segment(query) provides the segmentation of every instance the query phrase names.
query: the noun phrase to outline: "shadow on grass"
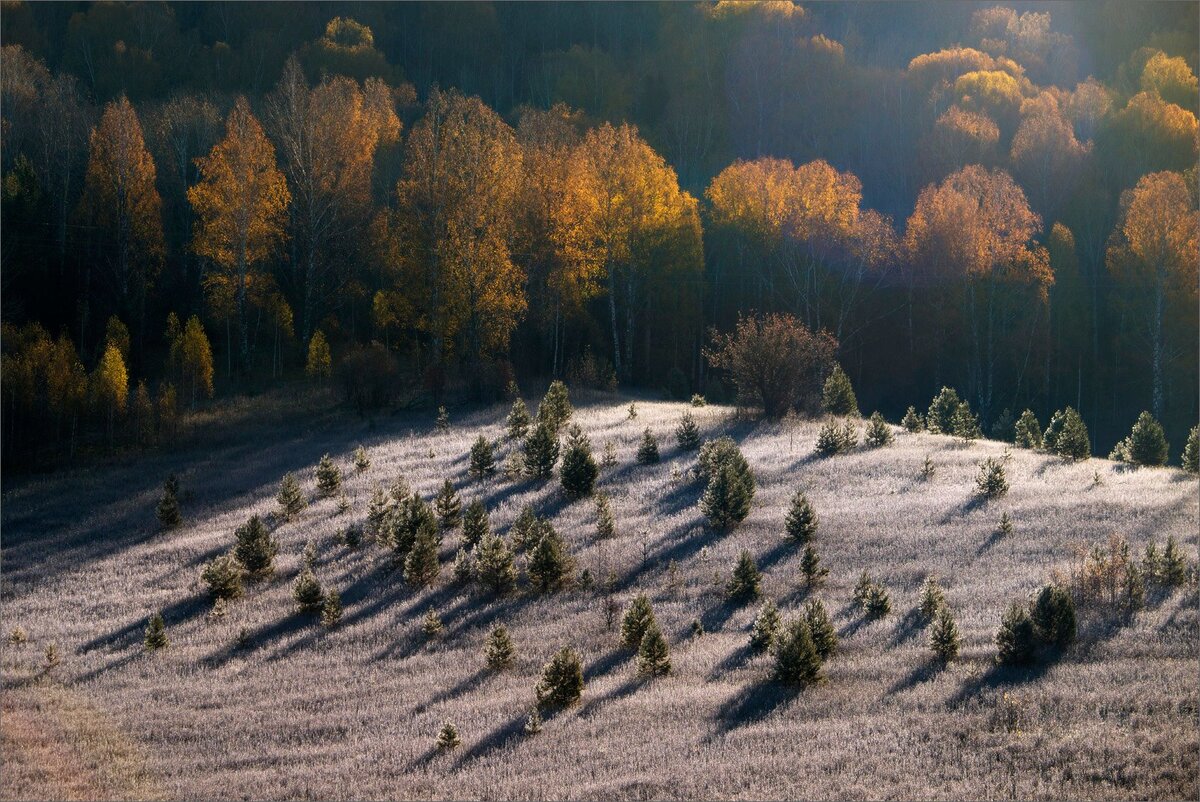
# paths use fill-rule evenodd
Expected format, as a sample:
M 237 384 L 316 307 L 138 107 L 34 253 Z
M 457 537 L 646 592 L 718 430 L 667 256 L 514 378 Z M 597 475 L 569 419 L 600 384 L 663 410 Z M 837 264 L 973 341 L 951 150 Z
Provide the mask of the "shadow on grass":
M 147 623 L 146 618 L 139 618 L 116 630 L 96 637 L 79 646 L 76 653 L 83 654 L 105 647 L 115 650 L 141 644 L 144 630 Z M 168 629 L 181 625 L 199 616 L 209 608 L 210 602 L 207 596 L 189 596 L 160 609 L 164 622 Z
M 528 712 L 523 712 L 507 720 L 497 727 L 468 749 L 463 752 L 454 765 L 454 769 L 460 769 L 472 762 L 503 748 L 514 740 L 522 736 Z M 544 724 L 548 723 L 559 716 L 563 711 L 554 709 L 540 711 Z
M 745 665 L 755 655 L 755 651 L 747 644 L 745 644 L 736 649 L 723 660 L 708 674 L 708 681 L 719 679 L 722 675 L 735 670 Z
M 945 670 L 946 664 L 935 658 L 931 658 L 924 663 L 915 668 L 906 676 L 895 683 L 885 691 L 885 696 L 891 696 L 911 689 L 922 683 L 934 678 Z
M 440 703 L 452 700 L 472 691 L 484 683 L 495 672 L 486 668 L 481 668 L 465 679 L 461 681 L 451 688 L 440 691 L 414 708 L 414 714 L 419 714 Z
M 911 609 L 898 623 L 890 640 L 890 646 L 895 647 L 910 640 L 923 628 L 924 618 L 918 609 Z
M 976 550 L 975 555 L 977 558 L 982 556 L 986 553 L 1005 537 L 1004 532 L 997 528 L 992 533 Z
M 636 676 L 627 680 L 616 688 L 602 695 L 588 699 L 580 709 L 580 717 L 590 717 L 594 715 L 607 705 L 625 698 L 631 695 L 647 682 L 642 678 Z
M 938 523 L 944 525 L 952 523 L 963 517 L 968 515 L 987 506 L 990 500 L 988 497 L 974 492 L 967 500 L 957 507 L 946 513 Z
M 1026 666 L 1007 666 L 994 663 L 980 675 L 969 679 L 947 703 L 952 707 L 958 706 L 986 691 L 1025 684 L 1040 679 L 1058 662 L 1056 656 L 1049 656 Z
M 722 734 L 760 722 L 795 699 L 801 691 L 801 687 L 772 682 L 762 682 L 749 685 L 720 707 L 717 713 L 716 722 L 718 731 Z

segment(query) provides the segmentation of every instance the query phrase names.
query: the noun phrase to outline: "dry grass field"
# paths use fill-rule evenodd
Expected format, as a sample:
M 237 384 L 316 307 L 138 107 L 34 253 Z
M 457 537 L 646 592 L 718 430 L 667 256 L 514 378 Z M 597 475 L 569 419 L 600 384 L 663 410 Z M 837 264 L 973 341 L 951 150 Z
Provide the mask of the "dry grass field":
M 1148 799 L 1198 797 L 1197 598 L 1188 588 L 1157 598 L 1119 627 L 1082 613 L 1079 640 L 1059 661 L 1021 672 L 996 668 L 993 637 L 1003 611 L 1071 562 L 1073 545 L 1123 534 L 1136 549 L 1173 533 L 1193 559 L 1197 548 L 1197 482 L 1175 469 L 1126 470 L 1100 458 L 1076 464 L 1014 448 L 1007 470 L 1011 492 L 986 504 L 975 500 L 976 465 L 1006 446 L 899 431 L 892 446 L 824 459 L 813 457 L 818 422 L 771 424 L 738 419 L 728 407 L 693 409 L 705 438 L 728 432 L 737 439 L 759 480 L 750 518 L 727 535 L 708 530 L 697 503 L 704 486 L 689 475 L 697 455 L 677 450 L 672 433 L 685 404 L 638 400 L 636 420 L 628 420 L 628 398 L 577 398 L 575 417 L 599 453 L 612 441 L 618 465 L 602 470 L 599 487 L 611 497 L 619 534 L 597 544 L 593 503 L 567 500 L 557 482 L 469 479 L 467 453 L 476 436 L 502 437 L 506 407 L 454 416 L 449 433 L 435 434 L 432 416 L 387 419 L 374 426 L 337 420 L 108 467 L 22 480 L 3 497 L 2 633 L 20 625 L 29 640 L 3 644 L 2 798 L 779 799 Z M 670 644 L 674 673 L 642 682 L 593 590 L 490 598 L 451 581 L 456 534 L 444 540 L 441 575 L 432 587 L 415 593 L 374 542 L 352 551 L 337 541 L 341 528 L 365 517 L 371 488 L 399 474 L 427 499 L 450 477 L 466 501 L 485 499 L 494 531 L 504 533 L 524 504 L 533 504 L 565 536 L 582 568 L 615 570 L 618 603 L 646 591 Z M 796 488 L 806 490 L 822 521 L 815 545 L 831 574 L 820 590 L 842 640 L 821 685 L 792 693 L 770 682 L 770 658 L 745 648 L 756 605 L 731 606 L 721 593 L 739 550 L 750 549 L 786 617 L 807 598 L 799 574 L 800 551 L 780 536 L 787 505 Z M 279 478 L 294 470 L 312 495 L 313 467 L 326 451 L 342 466 L 352 510 L 338 515 L 334 499 L 320 500 L 273 532 L 281 543 L 274 580 L 252 585 L 222 620 L 213 620 L 199 573 L 250 515 L 274 512 Z M 583 654 L 586 685 L 581 704 L 549 718 L 536 736 L 522 732 L 542 665 L 564 643 Z M 964 640 L 961 657 L 943 670 L 935 667 L 915 609 L 921 584 L 931 572 L 941 578 Z M 292 611 L 291 585 L 309 539 L 318 545 L 317 577 L 342 595 L 345 618 L 332 630 Z M 851 588 L 866 568 L 892 591 L 892 615 L 868 622 L 851 602 Z M 485 634 L 499 620 L 509 627 L 519 652 L 512 670 L 486 672 L 481 651 Z M 160 533 L 154 513 L 163 478 L 172 470 L 181 477 L 184 526 Z M 142 651 L 142 627 L 156 609 L 164 614 L 171 646 L 156 654 Z M 638 466 L 633 456 L 646 425 L 660 436 L 661 464 Z M 463 745 L 447 754 L 432 749 L 438 730 L 447 719 L 457 725 Z M 442 640 L 426 646 L 420 621 L 432 606 L 446 624 Z M 372 467 L 355 476 L 350 455 L 360 441 L 369 451 Z M 43 653 L 55 643 L 61 663 L 46 671 Z M 1015 524 L 1011 535 L 995 534 L 1004 511 Z M 926 454 L 937 466 L 931 481 L 919 478 Z M 695 617 L 707 634 L 690 636 Z

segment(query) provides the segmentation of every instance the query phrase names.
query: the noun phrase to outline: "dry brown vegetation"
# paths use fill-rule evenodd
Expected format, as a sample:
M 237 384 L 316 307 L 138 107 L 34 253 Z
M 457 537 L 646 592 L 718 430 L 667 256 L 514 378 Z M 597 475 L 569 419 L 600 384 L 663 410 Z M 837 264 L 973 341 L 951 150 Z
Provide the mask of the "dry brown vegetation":
M 639 400 L 637 420 L 627 420 L 628 398 L 578 402 L 575 417 L 600 455 L 611 440 L 618 465 L 603 469 L 596 487 L 610 498 L 618 534 L 597 544 L 593 503 L 567 500 L 558 483 L 468 477 L 468 453 L 476 437 L 501 438 L 505 409 L 453 415 L 451 431 L 435 435 L 433 416 L 390 419 L 375 428 L 335 421 L 125 464 L 27 480 L 6 489 L 3 501 L 3 633 L 23 626 L 29 640 L 3 644 L 3 797 L 362 798 L 1193 798 L 1198 794 L 1197 613 L 1193 589 L 1149 596 L 1145 610 L 1116 621 L 1081 608 L 1080 640 L 1059 660 L 1025 671 L 997 669 L 992 638 L 1004 608 L 1072 564 L 1075 544 L 1125 535 L 1136 551 L 1173 533 L 1193 560 L 1197 546 L 1197 482 L 1172 469 L 1127 470 L 1100 459 L 1075 464 L 1017 449 L 1005 467 L 1011 490 L 986 503 L 974 493 L 979 461 L 1003 455 L 1003 444 L 897 431 L 894 445 L 822 459 L 812 455 L 820 422 L 753 423 L 715 405 L 691 410 L 705 438 L 728 432 L 739 441 L 759 483 L 749 518 L 726 535 L 707 529 L 697 503 L 704 486 L 690 475 L 697 454 L 676 449 L 672 432 L 687 406 Z M 446 537 L 439 580 L 423 591 L 409 589 L 383 549 L 369 540 L 353 551 L 338 543 L 338 531 L 365 518 L 372 487 L 399 475 L 429 500 L 448 476 L 466 504 L 481 497 L 501 535 L 528 502 L 550 517 L 584 570 L 616 573 L 619 605 L 645 591 L 671 648 L 672 675 L 647 681 L 637 678 L 635 656 L 606 625 L 603 598 L 593 590 L 491 598 L 451 581 L 456 535 Z M 749 627 L 758 605 L 730 606 L 721 591 L 740 550 L 750 550 L 786 620 L 814 593 L 825 601 L 842 641 L 819 686 L 790 692 L 770 682 L 771 658 L 748 650 Z M 233 544 L 233 530 L 251 515 L 273 513 L 279 480 L 289 470 L 299 476 L 312 504 L 272 533 L 281 545 L 274 578 L 255 584 L 216 621 L 198 578 L 202 565 Z M 565 643 L 582 654 L 586 685 L 580 705 L 546 718 L 538 734 L 523 732 L 541 666 Z M 960 658 L 943 669 L 934 662 L 916 609 L 921 584 L 937 574 L 963 637 Z M 808 593 L 798 570 L 803 549 L 783 538 L 783 518 L 795 489 L 802 488 L 822 521 L 813 543 L 830 573 L 824 586 Z M 309 540 L 316 543 L 315 576 L 341 594 L 344 616 L 332 629 L 293 612 L 291 587 Z M 868 621 L 851 602 L 852 585 L 864 568 L 891 591 L 892 615 Z M 312 469 L 326 451 L 342 466 L 351 511 L 337 515 L 337 498 L 316 499 Z M 183 526 L 160 533 L 153 514 L 162 480 L 172 470 L 180 475 Z M 511 669 L 490 673 L 481 650 L 496 622 L 507 625 L 517 650 Z M 142 627 L 155 609 L 164 614 L 171 646 L 152 655 L 142 651 Z M 663 445 L 661 464 L 637 465 L 634 454 L 647 425 Z M 428 644 L 420 626 L 431 606 L 444 622 L 442 637 Z M 438 752 L 433 742 L 447 720 L 456 726 L 462 745 Z M 359 441 L 369 450 L 370 468 L 356 475 L 351 456 Z M 56 643 L 62 662 L 46 671 L 43 651 Z M 1014 523 L 1011 535 L 996 534 L 1005 511 Z M 927 454 L 937 467 L 932 479 L 920 478 Z M 506 442 L 496 454 L 500 465 L 514 446 Z M 691 638 L 695 617 L 707 634 Z

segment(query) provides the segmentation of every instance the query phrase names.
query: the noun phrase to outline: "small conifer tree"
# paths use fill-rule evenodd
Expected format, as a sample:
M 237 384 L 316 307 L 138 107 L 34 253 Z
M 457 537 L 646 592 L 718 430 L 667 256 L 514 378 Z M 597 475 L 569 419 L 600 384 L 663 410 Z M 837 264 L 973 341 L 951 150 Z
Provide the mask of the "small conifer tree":
M 539 423 L 546 422 L 555 436 L 561 428 L 570 418 L 573 412 L 567 387 L 562 381 L 555 380 L 550 385 L 538 408 L 537 419 Z
M 806 585 L 811 588 L 820 584 L 829 572 L 821 563 L 815 548 L 810 544 L 806 544 L 801 560 L 801 573 L 804 577 Z
M 451 481 L 447 478 L 435 498 L 434 505 L 440 528 L 444 531 L 448 531 L 458 526 L 461 520 L 461 514 L 462 508 L 461 501 Z
M 524 439 L 529 429 L 531 418 L 524 400 L 518 396 L 514 401 L 506 419 L 506 424 L 509 440 L 520 440 Z
M 1013 443 L 1015 439 L 1015 422 L 1011 410 L 1006 407 L 992 424 L 991 431 L 991 435 L 992 439 Z
M 542 677 L 535 689 L 538 705 L 542 707 L 566 707 L 575 703 L 580 699 L 584 686 L 581 657 L 572 649 L 564 645 L 544 667 Z
M 601 540 L 609 539 L 614 536 L 616 531 L 615 520 L 608 497 L 602 493 L 597 495 L 596 500 L 597 523 L 596 526 L 596 539 Z
M 953 419 L 962 402 L 954 388 L 943 387 L 932 401 L 925 418 L 928 430 L 934 433 L 953 434 Z
M 705 632 L 703 624 L 698 617 L 693 619 L 691 626 L 691 634 L 693 638 L 698 638 L 703 636 Z
M 822 661 L 827 659 L 836 652 L 838 645 L 838 637 L 823 601 L 819 599 L 813 599 L 806 604 L 804 610 L 804 617 L 809 629 L 815 647 Z
M 1019 447 L 1030 449 L 1041 449 L 1043 440 L 1043 432 L 1035 414 L 1029 409 L 1024 409 L 1014 426 L 1014 443 Z
M 844 448 L 843 428 L 833 421 L 828 421 L 822 425 L 818 433 L 815 450 L 819 456 L 827 457 L 836 455 L 842 452 Z
M 461 546 L 456 552 L 452 565 L 452 579 L 457 583 L 464 584 L 470 581 L 474 573 L 474 567 L 471 553 Z
M 921 474 L 921 478 L 926 481 L 928 481 L 932 479 L 936 472 L 936 467 L 932 460 L 930 455 L 927 454 L 924 459 Z
M 1143 411 L 1136 421 L 1130 435 L 1120 442 L 1113 450 L 1108 458 L 1126 462 L 1139 466 L 1160 466 L 1166 464 L 1169 447 L 1162 427 L 1149 412 Z
M 310 569 L 314 567 L 318 555 L 315 540 L 309 539 L 306 543 L 302 552 L 302 562 L 304 566 Z
M 636 402 L 631 402 L 628 408 L 627 420 L 635 420 L 638 415 L 637 411 Z
M 165 625 L 161 612 L 155 612 L 148 620 L 145 630 L 144 637 L 144 647 L 146 651 L 155 651 L 169 647 L 169 639 L 165 631 Z
M 940 608 L 946 604 L 944 594 L 935 576 L 927 577 L 922 587 L 919 598 L 919 612 L 926 621 L 932 621 Z
M 901 421 L 902 428 L 911 433 L 921 432 L 924 428 L 924 421 L 921 416 L 916 410 L 915 407 L 910 405 Z
M 305 568 L 297 577 L 293 584 L 292 595 L 298 611 L 305 614 L 321 613 L 324 602 L 324 594 L 321 586 L 310 568 Z
M 529 554 L 527 570 L 531 586 L 540 593 L 551 593 L 559 590 L 571 582 L 575 567 L 575 562 L 561 536 L 548 522 L 541 522 L 542 535 Z
M 1159 561 L 1159 578 L 1161 583 L 1169 587 L 1176 587 L 1184 584 L 1187 580 L 1187 562 L 1180 549 L 1174 535 L 1169 535 Z
M 1042 643 L 1059 649 L 1064 648 L 1074 641 L 1077 633 L 1077 624 L 1074 603 L 1069 593 L 1059 585 L 1047 584 L 1037 593 L 1031 605 L 1030 616 L 1036 635 Z
M 849 378 L 840 365 L 835 365 L 824 384 L 822 394 L 822 408 L 829 414 L 840 416 L 855 416 L 859 415 L 857 400 Z
M 577 424 L 571 424 L 568 429 L 568 434 L 559 477 L 564 490 L 570 498 L 582 498 L 592 493 L 599 470 L 592 453 L 590 440 Z
M 855 603 L 861 606 L 865 606 L 869 593 L 874 584 L 868 572 L 864 569 L 856 582 L 852 592 L 852 597 Z
M 515 656 L 515 648 L 507 629 L 502 623 L 498 623 L 489 633 L 485 641 L 484 648 L 485 661 L 488 668 L 497 671 L 505 669 L 511 665 Z
M 1079 414 L 1068 406 L 1064 412 L 1056 413 L 1043 437 L 1044 446 L 1046 450 L 1072 461 L 1087 459 L 1091 453 L 1089 436 L 1087 428 Z
M 299 483 L 293 474 L 289 472 L 282 479 L 277 497 L 282 517 L 289 519 L 299 514 L 307 505 L 307 500 Z
M 438 552 L 439 538 L 436 527 L 431 521 L 425 520 L 419 527 L 411 549 L 405 558 L 404 567 L 404 580 L 415 587 L 423 587 L 432 583 L 437 577 L 440 571 L 440 564 Z
M 524 441 L 524 467 L 526 475 L 539 479 L 545 479 L 551 476 L 559 455 L 559 444 L 556 433 L 556 429 L 545 420 L 540 419 Z
M 1007 537 L 1013 533 L 1014 527 L 1010 516 L 1006 510 L 1002 514 L 997 530 L 1000 536 Z
M 688 410 L 683 415 L 675 431 L 676 443 L 680 450 L 688 451 L 697 449 L 700 444 L 700 432 L 694 417 Z
M 444 405 L 438 407 L 435 423 L 435 430 L 440 434 L 448 432 L 450 427 L 450 422 L 447 409 Z
M 1190 431 L 1181 458 L 1181 465 L 1184 471 L 1194 475 L 1200 473 L 1200 426 L 1193 426 Z
M 938 607 L 932 622 L 929 635 L 929 645 L 936 658 L 943 663 L 949 662 L 957 657 L 960 644 L 957 626 L 952 613 L 947 605 L 943 604 Z
M 733 464 L 726 463 L 721 465 L 707 485 L 700 503 L 701 509 L 713 527 L 720 530 L 727 530 L 744 520 L 749 513 L 753 489 L 738 472 Z
M 891 609 L 890 595 L 884 586 L 879 583 L 873 583 L 867 595 L 864 607 L 866 612 L 870 617 L 877 618 L 884 617 L 890 613 Z
M 474 442 L 470 451 L 469 473 L 480 480 L 495 473 L 496 469 L 494 448 L 491 442 L 481 434 Z
M 819 522 L 817 514 L 803 492 L 798 489 L 793 496 L 789 510 L 785 519 L 785 534 L 787 538 L 800 545 L 808 544 L 817 532 Z
M 526 734 L 533 735 L 541 732 L 543 722 L 539 711 L 536 706 L 532 708 L 527 716 L 523 729 Z
M 232 552 L 218 556 L 206 565 L 201 574 L 201 578 L 208 588 L 209 594 L 215 601 L 238 598 L 243 594 L 243 588 L 242 577 L 245 569 Z
M 385 523 L 391 508 L 391 502 L 381 486 L 377 484 L 374 488 L 368 505 L 367 518 L 367 528 L 369 533 L 377 539 L 381 539 L 385 531 Z
M 645 632 L 642 638 L 638 649 L 637 664 L 638 675 L 645 677 L 665 676 L 671 672 L 671 663 L 668 644 L 658 625 L 654 625 Z
M 473 550 L 490 532 L 490 525 L 485 505 L 482 500 L 476 500 L 468 504 L 464 512 L 463 519 L 462 539 L 463 545 L 467 550 Z
M 432 641 L 440 637 L 444 631 L 444 627 L 439 615 L 435 609 L 430 607 L 424 617 L 422 622 L 421 631 L 427 641 Z
M 781 618 L 775 603 L 771 600 L 767 600 L 760 608 L 755 618 L 752 626 L 749 644 L 751 649 L 755 651 L 767 651 L 773 644 L 781 624 Z
M 649 600 L 645 593 L 641 593 L 632 599 L 622 618 L 620 639 L 623 647 L 630 649 L 637 648 L 647 630 L 656 625 L 656 620 Z
M 881 447 L 890 444 L 893 440 L 893 433 L 883 417 L 877 410 L 871 416 L 866 431 L 865 439 L 867 444 L 871 447 Z
M 435 748 L 439 751 L 448 751 L 457 748 L 461 743 L 460 737 L 455 725 L 446 720 L 439 732 L 435 742 Z
M 403 565 L 413 548 L 419 533 L 428 528 L 440 542 L 438 523 L 433 510 L 418 494 L 412 493 L 403 499 L 388 518 L 390 531 L 388 540 L 398 562 Z
M 516 518 L 510 528 L 509 533 L 514 548 L 519 551 L 526 551 L 535 546 L 540 535 L 539 518 L 531 505 L 525 505 Z
M 998 651 L 997 657 L 1000 664 L 1013 666 L 1026 665 L 1032 661 L 1036 648 L 1036 636 L 1034 626 L 1024 605 L 1014 602 L 1009 607 L 1002 619 L 1000 628 L 997 633 L 996 640 Z
M 659 463 L 660 458 L 657 439 L 648 426 L 644 431 L 642 439 L 637 450 L 636 457 L 638 463 L 644 465 Z
M 980 438 L 982 434 L 979 423 L 978 416 L 972 412 L 968 403 L 963 401 L 956 410 L 951 420 L 951 433 L 963 441 L 970 442 Z
M 617 463 L 617 457 L 614 443 L 609 439 L 605 444 L 600 464 L 601 468 L 609 468 L 614 467 Z
M 46 646 L 44 653 L 45 669 L 48 671 L 58 665 L 60 661 L 60 657 L 57 648 L 56 644 L 52 643 Z
M 743 550 L 740 554 L 730 580 L 726 586 L 726 596 L 736 602 L 744 602 L 758 598 L 761 591 L 761 574 L 758 569 L 753 558 L 748 551 Z
M 323 497 L 333 496 L 341 489 L 341 470 L 333 462 L 329 455 L 325 454 L 321 459 L 316 470 L 317 485 L 318 493 Z
M 516 582 L 517 573 L 513 554 L 504 539 L 497 535 L 484 535 L 476 549 L 475 570 L 477 581 L 486 589 L 493 593 L 502 594 L 512 589 Z
M 238 560 L 250 577 L 259 578 L 270 576 L 274 570 L 274 557 L 278 554 L 279 545 L 270 535 L 266 527 L 258 515 L 254 515 L 247 523 L 234 530 L 237 542 L 234 552 Z
M 335 590 L 331 590 L 326 594 L 321 611 L 321 623 L 326 627 L 333 627 L 340 622 L 343 614 L 343 609 L 339 593 Z
M 354 465 L 357 473 L 361 474 L 370 468 L 371 462 L 370 458 L 364 446 L 359 444 L 355 450 L 353 456 Z
M 998 498 L 1008 492 L 1009 486 L 1006 475 L 1003 461 L 990 457 L 980 463 L 976 483 L 978 491 L 982 496 L 988 499 Z
M 164 483 L 164 488 L 156 509 L 156 516 L 163 529 L 171 529 L 178 526 L 183 522 L 176 494 L 171 482 Z
M 804 617 L 798 617 L 784 624 L 778 636 L 775 650 L 776 660 L 774 675 L 776 680 L 786 684 L 804 686 L 816 683 L 822 680 L 820 655 L 815 646 L 809 626 Z

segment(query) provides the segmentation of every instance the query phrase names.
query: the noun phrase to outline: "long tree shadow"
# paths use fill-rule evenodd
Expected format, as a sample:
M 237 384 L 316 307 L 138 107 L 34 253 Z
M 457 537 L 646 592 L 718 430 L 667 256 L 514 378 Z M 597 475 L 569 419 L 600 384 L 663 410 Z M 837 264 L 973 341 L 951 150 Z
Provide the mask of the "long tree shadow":
M 487 679 L 495 673 L 491 669 L 481 668 L 468 677 L 462 680 L 450 688 L 440 691 L 427 700 L 414 707 L 414 714 L 419 714 L 438 704 L 455 699 L 478 688 Z
M 910 689 L 937 676 L 945 670 L 947 664 L 935 658 L 931 658 L 915 668 L 907 675 L 896 682 L 886 690 L 885 696 L 891 696 Z
M 722 734 L 760 722 L 795 699 L 801 691 L 800 687 L 771 682 L 757 682 L 749 685 L 720 707 L 716 716 L 717 730 Z
M 84 654 L 106 646 L 111 650 L 119 650 L 141 643 L 142 632 L 147 622 L 145 618 L 139 618 L 111 632 L 96 636 L 78 647 L 78 654 Z M 182 625 L 203 613 L 208 606 L 208 599 L 204 596 L 188 596 L 161 609 L 160 612 L 168 628 Z
M 735 670 L 745 665 L 755 654 L 754 650 L 747 644 L 743 644 L 732 652 L 710 671 L 708 678 L 710 681 L 718 679 L 725 674 Z
M 938 522 L 942 525 L 950 524 L 957 521 L 963 517 L 987 506 L 989 499 L 985 496 L 978 494 L 973 494 L 960 505 L 945 514 Z
M 634 677 L 627 680 L 616 688 L 603 695 L 591 698 L 580 708 L 580 717 L 589 718 L 597 713 L 605 706 L 630 696 L 647 682 L 639 677 Z
M 707 610 L 700 616 L 705 632 L 716 632 L 721 631 L 731 618 L 740 610 L 749 605 L 749 602 L 736 602 L 731 600 L 723 599 L 715 605 Z
M 981 557 L 990 550 L 1005 537 L 1004 532 L 997 528 L 991 534 L 984 542 L 980 544 L 975 553 L 976 558 Z
M 632 653 L 623 649 L 616 649 L 595 660 L 584 668 L 583 675 L 586 683 L 592 683 L 611 673 L 615 668 L 630 659 Z
M 912 639 L 922 628 L 925 621 L 919 610 L 915 608 L 908 611 L 898 623 L 892 635 L 889 646 L 896 647 Z
M 1058 661 L 1052 658 L 1039 660 L 1027 666 L 1006 666 L 994 662 L 984 673 L 967 680 L 947 703 L 950 707 L 956 707 L 986 691 L 1005 687 L 1021 685 L 1041 679 Z

